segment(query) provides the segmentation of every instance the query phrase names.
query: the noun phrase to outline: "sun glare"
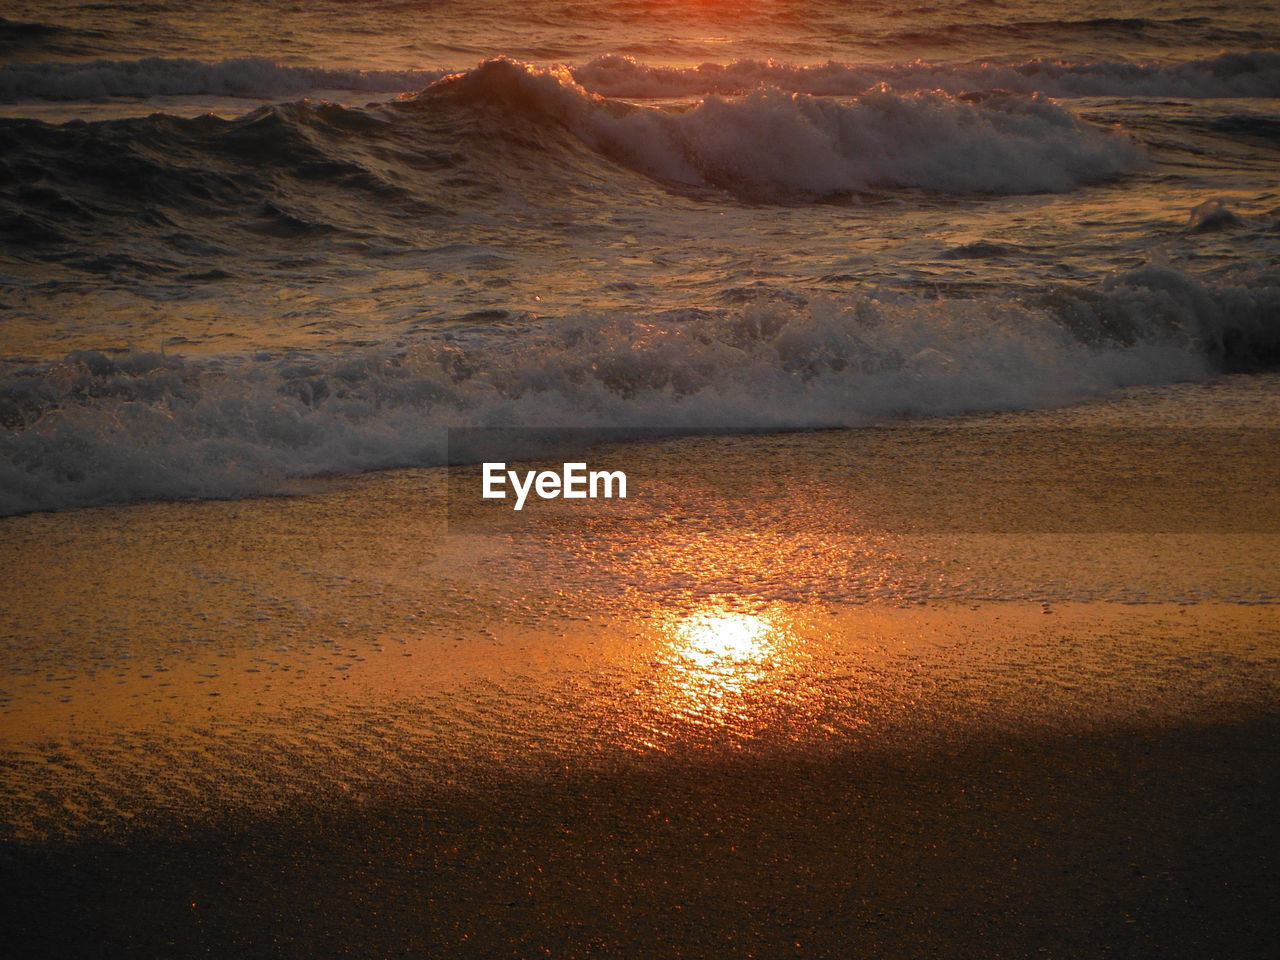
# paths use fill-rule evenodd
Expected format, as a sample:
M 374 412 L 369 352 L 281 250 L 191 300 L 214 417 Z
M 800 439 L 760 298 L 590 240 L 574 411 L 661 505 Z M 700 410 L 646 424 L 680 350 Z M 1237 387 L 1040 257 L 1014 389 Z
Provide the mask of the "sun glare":
M 777 712 L 778 685 L 793 666 L 787 631 L 771 618 L 711 606 L 665 623 L 661 630 L 664 641 L 654 703 L 660 714 L 681 724 L 732 731 L 736 737 L 750 738 Z
M 729 666 L 734 663 L 758 663 L 769 654 L 772 627 L 765 619 L 749 614 L 732 612 L 699 613 L 679 622 L 672 632 L 680 644 L 678 651 L 682 657 L 701 667 Z

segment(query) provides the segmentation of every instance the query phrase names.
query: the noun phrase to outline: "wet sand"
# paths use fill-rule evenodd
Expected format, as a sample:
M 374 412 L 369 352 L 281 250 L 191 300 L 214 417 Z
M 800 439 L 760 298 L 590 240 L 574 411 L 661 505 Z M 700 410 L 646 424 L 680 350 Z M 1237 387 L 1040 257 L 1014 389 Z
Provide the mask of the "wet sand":
M 1273 484 L 1275 448 L 1240 438 L 1276 423 L 1277 384 L 1244 377 L 1218 386 L 1153 391 L 1070 411 L 916 424 L 884 431 L 679 440 L 627 448 L 623 455 L 661 494 L 571 522 L 551 511 L 517 528 L 449 498 L 446 470 L 403 471 L 310 483 L 304 496 L 234 502 L 139 504 L 2 520 L 0 776 L 7 938 L 21 956 L 898 957 L 1257 957 L 1274 943 L 1280 625 Z M 1191 443 L 1096 443 L 1133 421 Z M 946 450 L 946 483 L 916 467 Z M 1061 473 L 1088 453 L 1111 468 Z M 1215 496 L 1205 497 L 1204 458 L 1215 465 Z
M 1275 820 L 1277 723 L 1265 721 L 1066 737 L 1016 737 L 925 751 L 879 748 L 836 755 L 664 761 L 609 774 L 550 770 L 534 777 L 501 778 L 477 793 L 430 787 L 375 803 L 340 802 L 264 821 L 234 819 L 178 832 L 145 832 L 132 842 L 7 846 L 4 852 L 12 933 L 24 956 L 457 956 L 466 957 L 701 956 L 1262 957 L 1274 946 L 1277 835 Z

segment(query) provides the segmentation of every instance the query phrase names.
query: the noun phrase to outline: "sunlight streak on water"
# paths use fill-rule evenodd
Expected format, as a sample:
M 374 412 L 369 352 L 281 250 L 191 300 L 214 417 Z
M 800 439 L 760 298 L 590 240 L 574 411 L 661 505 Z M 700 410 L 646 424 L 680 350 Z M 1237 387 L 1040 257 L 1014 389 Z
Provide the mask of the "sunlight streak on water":
M 768 613 L 759 615 L 731 610 L 711 601 L 704 607 L 661 624 L 663 643 L 657 660 L 650 705 L 663 719 L 653 723 L 654 732 L 666 737 L 688 737 L 690 726 L 729 735 L 731 740 L 752 739 L 777 723 L 779 711 L 795 698 L 801 660 L 796 639 L 779 619 Z

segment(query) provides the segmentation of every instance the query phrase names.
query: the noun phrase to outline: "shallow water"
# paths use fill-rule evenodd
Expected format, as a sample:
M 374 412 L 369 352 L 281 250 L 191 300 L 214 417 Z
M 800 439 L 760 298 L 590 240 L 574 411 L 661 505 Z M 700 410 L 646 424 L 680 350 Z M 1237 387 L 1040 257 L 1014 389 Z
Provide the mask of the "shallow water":
M 630 771 L 664 759 L 712 765 L 731 759 L 957 748 L 981 740 L 1222 722 L 1274 712 L 1278 658 L 1276 377 L 1269 375 L 1142 390 L 1068 409 L 913 422 L 875 430 L 614 443 L 595 452 L 632 473 L 636 497 L 583 514 L 540 503 L 516 524 L 477 507 L 468 467 L 392 471 L 316 482 L 301 496 L 64 510 L 4 519 L 0 590 L 0 805 L 11 833 L 24 838 L 125 832 L 234 816 L 269 817 L 333 802 L 410 803 L 421 789 L 473 790 L 549 771 Z

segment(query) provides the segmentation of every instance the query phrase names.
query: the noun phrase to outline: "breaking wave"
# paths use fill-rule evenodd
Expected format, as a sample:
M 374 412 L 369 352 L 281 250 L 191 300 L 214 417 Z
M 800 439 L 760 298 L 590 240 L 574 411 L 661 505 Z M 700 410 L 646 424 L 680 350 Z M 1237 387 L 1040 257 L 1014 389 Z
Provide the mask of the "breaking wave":
M 1280 362 L 1280 276 L 1253 274 L 1209 287 L 1168 268 L 1146 267 L 1092 290 L 1055 289 L 1021 305 L 997 300 L 929 301 L 903 296 L 763 302 L 736 310 L 545 320 L 524 329 L 467 340 L 431 338 L 403 347 L 277 358 L 228 356 L 203 360 L 77 352 L 56 364 L 13 369 L 0 382 L 0 514 L 141 499 L 237 496 L 287 491 L 291 478 L 444 462 L 446 428 L 462 426 L 644 426 L 672 431 L 854 426 L 889 418 L 1059 405 L 1132 385 L 1200 378 L 1218 370 Z
M 693 105 L 638 105 L 590 94 L 562 70 L 537 69 L 505 59 L 438 80 L 417 97 L 367 110 L 305 101 L 263 108 L 236 120 L 164 116 L 54 126 L 31 120 L 0 120 L 0 158 L 12 175 L 0 182 L 0 232 L 24 250 L 67 248 L 81 262 L 115 269 L 124 243 L 135 261 L 144 251 L 156 270 L 186 269 L 187 248 L 213 242 L 234 250 L 247 234 L 285 238 L 325 234 L 401 236 L 409 223 L 465 211 L 505 216 L 503 183 L 532 197 L 559 190 L 598 200 L 601 184 L 627 195 L 639 189 L 715 190 L 750 203 L 821 201 L 855 194 L 909 188 L 945 194 L 1062 192 L 1143 169 L 1145 151 L 1122 132 L 1093 125 L 1049 99 L 1002 94 L 960 98 L 933 92 L 901 94 L 880 90 L 842 101 L 762 88 L 736 99 L 711 96 Z M 174 218 L 187 213 L 200 217 L 202 240 L 175 244 Z M 84 242 L 99 237 L 103 255 L 84 260 Z M 137 212 L 162 203 L 165 207 L 148 220 Z
M 1070 111 L 1043 98 L 998 94 L 958 98 L 933 91 L 903 95 L 880 89 L 843 102 L 763 87 L 733 101 L 711 95 L 688 110 L 641 107 L 609 101 L 588 93 L 563 70 L 536 70 L 508 60 L 495 60 L 469 72 L 444 79 L 423 93 L 423 99 L 448 94 L 558 120 L 591 148 L 635 170 L 664 181 L 717 187 L 748 200 L 772 200 L 798 196 L 826 197 L 875 189 L 911 187 L 950 193 L 1021 193 L 1061 191 L 1142 168 L 1143 151 L 1123 135 L 1087 124 Z

